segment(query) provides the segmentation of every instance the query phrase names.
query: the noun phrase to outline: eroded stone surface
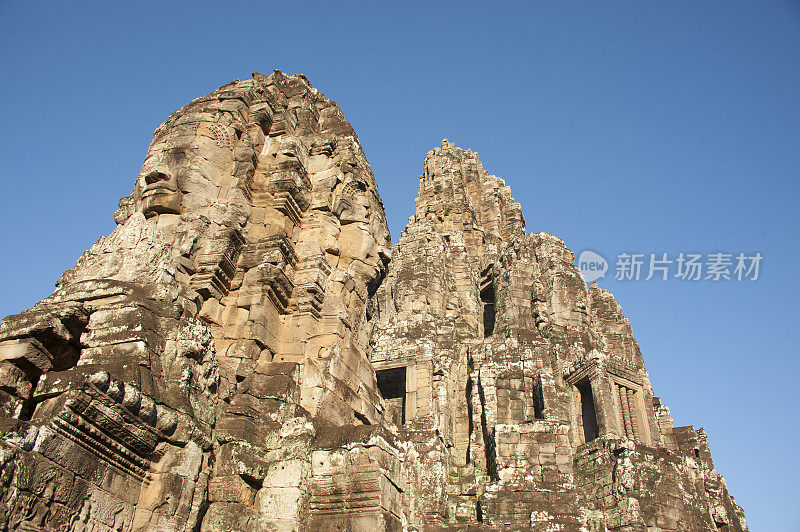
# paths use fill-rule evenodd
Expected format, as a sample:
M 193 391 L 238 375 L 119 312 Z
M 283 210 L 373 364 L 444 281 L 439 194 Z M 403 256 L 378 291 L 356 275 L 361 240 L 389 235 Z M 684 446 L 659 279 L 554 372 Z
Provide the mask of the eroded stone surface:
M 418 486 L 425 471 L 437 471 L 426 491 L 437 494 L 410 505 L 410 521 L 425 529 L 500 528 L 546 530 L 746 530 L 743 512 L 734 502 L 712 464 L 705 434 L 690 427 L 673 428 L 668 409 L 655 397 L 632 328 L 611 294 L 594 283 L 588 290 L 573 262 L 574 256 L 561 240 L 547 233 L 526 234 L 521 212 L 502 179 L 489 174 L 472 151 L 461 149 L 446 141 L 426 155 L 416 212 L 393 249 L 389 275 L 376 296 L 379 315 L 369 356 L 378 374 L 406 368 L 403 438 L 437 443 L 440 454 L 416 452 Z
M 546 233 L 526 234 L 521 210 L 503 181 L 485 171 L 476 154 L 445 142 L 426 156 L 416 212 L 391 252 L 385 215 L 372 173 L 354 132 L 336 105 L 310 86 L 306 77 L 276 72 L 230 83 L 182 108 L 157 129 L 131 195 L 120 201 L 115 232 L 101 239 L 58 280 L 56 292 L 30 309 L 3 320 L 0 329 L 0 524 L 11 530 L 440 530 L 453 529 L 614 530 L 746 530 L 745 519 L 713 465 L 704 431 L 673 426 L 669 411 L 654 394 L 630 325 L 610 293 L 594 285 L 587 290 L 563 241 Z

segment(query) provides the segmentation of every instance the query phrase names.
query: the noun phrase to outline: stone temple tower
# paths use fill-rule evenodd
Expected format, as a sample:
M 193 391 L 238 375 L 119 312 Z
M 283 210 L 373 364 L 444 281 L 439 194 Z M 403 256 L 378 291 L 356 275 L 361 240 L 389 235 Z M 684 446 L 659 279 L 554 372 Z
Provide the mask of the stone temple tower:
M 445 141 L 425 158 L 414 215 L 393 250 L 388 278 L 377 294 L 375 311 L 378 315 L 370 356 L 386 405 L 386 416 L 403 426 L 413 441 L 428 441 L 435 434 L 446 450 L 421 457 L 421 473 L 439 494 L 421 499 L 418 520 L 495 527 L 524 524 L 540 530 L 604 530 L 744 530 L 744 514 L 728 495 L 723 479 L 714 470 L 704 432 L 688 427 L 674 428 L 668 410 L 654 394 L 632 328 L 611 294 L 594 283 L 588 290 L 573 262 L 573 254 L 558 237 L 546 233 L 526 234 L 522 212 L 503 180 L 486 172 L 476 154 Z
M 393 248 L 376 182 L 355 132 L 337 105 L 311 86 L 305 76 L 276 72 L 230 83 L 174 112 L 156 131 L 131 194 L 119 201 L 114 232 L 102 238 L 61 276 L 52 295 L 0 323 L 0 530 L 154 531 L 437 530 L 745 531 L 744 515 L 713 466 L 705 434 L 690 427 L 674 427 L 668 409 L 655 397 L 630 325 L 610 293 L 594 285 L 587 289 L 564 242 L 547 233 L 527 234 L 521 210 L 503 180 L 486 172 L 476 154 L 445 141 L 426 156 L 414 215 Z

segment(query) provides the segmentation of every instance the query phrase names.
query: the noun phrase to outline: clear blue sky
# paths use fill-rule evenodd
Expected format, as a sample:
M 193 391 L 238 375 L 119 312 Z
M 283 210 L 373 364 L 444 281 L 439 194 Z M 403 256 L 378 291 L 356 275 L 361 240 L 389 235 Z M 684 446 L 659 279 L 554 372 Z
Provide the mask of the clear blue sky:
M 613 291 L 634 326 L 656 391 L 671 408 L 677 425 L 705 426 L 714 458 L 754 531 L 800 531 L 798 435 L 798 285 L 793 280 L 800 266 L 798 243 L 800 146 L 800 2 L 739 0 L 592 2 L 266 2 L 32 2 L 0 0 L 0 57 L 2 117 L 0 220 L 0 317 L 20 311 L 50 293 L 54 280 L 101 235 L 112 231 L 116 200 L 130 192 L 154 128 L 179 106 L 235 78 L 278 68 L 288 73 L 301 72 L 340 106 L 356 129 L 379 184 L 395 241 L 411 213 L 424 155 L 444 137 L 477 151 L 488 170 L 505 178 L 523 209 L 530 231 L 547 231 L 562 237 L 573 250 L 594 249 L 613 261 L 618 252 L 665 253 L 760 252 L 764 257 L 758 282 L 614 281 L 613 272 L 599 284 Z

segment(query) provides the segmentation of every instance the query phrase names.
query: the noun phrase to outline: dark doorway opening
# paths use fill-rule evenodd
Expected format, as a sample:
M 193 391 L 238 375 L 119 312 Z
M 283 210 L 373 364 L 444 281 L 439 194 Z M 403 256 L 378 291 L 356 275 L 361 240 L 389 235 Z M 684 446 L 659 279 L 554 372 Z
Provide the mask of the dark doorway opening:
M 397 426 L 404 424 L 406 420 L 405 411 L 406 383 L 406 367 L 388 369 L 376 371 L 377 385 L 386 405 L 385 417 Z
M 591 387 L 588 381 L 584 381 L 576 385 L 580 393 L 581 403 L 581 412 L 585 443 L 596 439 L 599 435 L 599 431 L 596 417 L 595 406 Z

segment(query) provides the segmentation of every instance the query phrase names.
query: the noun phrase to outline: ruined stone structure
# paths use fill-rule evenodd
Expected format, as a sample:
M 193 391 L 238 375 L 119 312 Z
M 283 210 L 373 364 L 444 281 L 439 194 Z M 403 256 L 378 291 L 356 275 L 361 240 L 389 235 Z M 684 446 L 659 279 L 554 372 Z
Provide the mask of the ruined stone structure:
M 306 77 L 275 72 L 228 84 L 175 112 L 157 129 L 132 194 L 120 201 L 115 232 L 99 240 L 57 283 L 56 291 L 29 310 L 3 319 L 0 330 L 0 522 L 2 530 L 182 531 L 397 530 L 588 530 L 592 531 L 747 530 L 744 517 L 713 465 L 704 431 L 674 426 L 668 409 L 655 397 L 630 325 L 609 291 L 583 282 L 563 241 L 547 233 L 527 234 L 521 210 L 503 181 L 485 171 L 476 154 L 446 142 L 426 155 L 415 214 L 392 249 L 376 182 L 354 132 L 336 105 L 310 86 Z

